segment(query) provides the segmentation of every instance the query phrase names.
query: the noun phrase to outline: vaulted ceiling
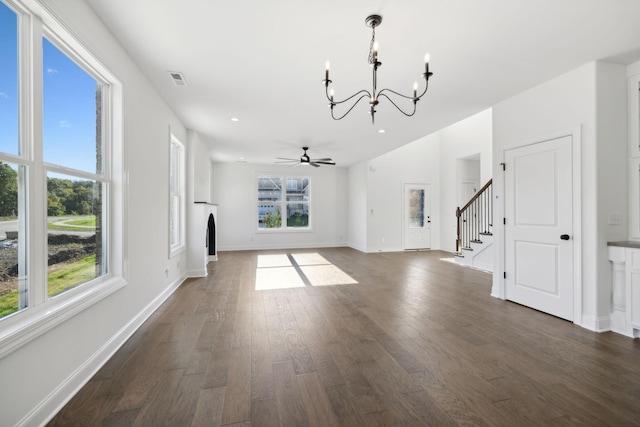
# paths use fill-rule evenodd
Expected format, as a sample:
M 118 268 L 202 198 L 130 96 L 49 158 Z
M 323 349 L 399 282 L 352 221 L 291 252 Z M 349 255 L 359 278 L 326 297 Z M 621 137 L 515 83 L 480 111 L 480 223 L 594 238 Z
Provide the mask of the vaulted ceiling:
M 242 158 L 251 163 L 273 163 L 276 157 L 297 157 L 307 145 L 311 157 L 332 157 L 341 167 L 371 158 L 418 139 L 587 62 L 602 60 L 625 64 L 640 60 L 640 0 L 327 0 L 317 1 L 299 0 L 87 0 L 188 129 L 199 132 L 216 161 L 234 162 Z M 371 87 L 371 70 L 366 62 L 372 32 L 363 22 L 372 12 L 384 16 L 375 36 L 380 45 L 379 88 L 385 87 L 411 95 L 413 82 L 421 79 L 424 52 L 430 52 L 432 77 L 428 94 L 418 102 L 416 115 L 407 119 L 384 99 L 377 108 L 376 122 L 373 126 L 365 99 L 343 120 L 332 121 L 322 85 L 326 60 L 331 60 L 331 74 L 337 99 Z M 175 86 L 168 71 L 182 72 L 188 86 Z

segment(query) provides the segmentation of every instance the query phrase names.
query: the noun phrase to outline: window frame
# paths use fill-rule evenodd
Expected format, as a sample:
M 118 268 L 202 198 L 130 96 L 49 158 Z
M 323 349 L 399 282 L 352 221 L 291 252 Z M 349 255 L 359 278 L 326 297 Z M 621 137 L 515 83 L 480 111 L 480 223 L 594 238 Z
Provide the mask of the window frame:
M 186 250 L 186 154 L 186 146 L 172 133 L 170 133 L 169 154 L 169 246 L 169 257 L 171 258 Z M 179 169 L 176 177 L 177 181 L 177 192 L 175 192 L 173 182 L 175 172 L 173 169 L 174 165 L 173 156 L 175 146 L 179 157 L 177 164 Z M 175 198 L 177 199 L 178 207 L 178 216 L 177 220 L 173 216 L 174 211 L 171 206 Z M 172 244 L 172 229 L 177 231 L 178 235 L 177 242 Z M 177 221 L 177 230 L 176 230 L 174 221 Z
M 0 154 L 0 159 L 27 167 L 25 212 L 26 268 L 29 283 L 28 290 L 29 306 L 0 319 L 0 359 L 126 285 L 126 266 L 127 260 L 125 243 L 126 227 L 124 217 L 126 198 L 126 188 L 123 184 L 125 169 L 123 142 L 123 87 L 118 78 L 106 67 L 54 17 L 37 0 L 1 0 L 3 4 L 18 15 L 18 44 L 19 66 L 18 75 L 19 155 Z M 42 39 L 45 37 L 86 72 L 102 84 L 102 129 L 103 169 L 101 174 L 94 174 L 43 162 L 43 126 Z M 47 188 L 46 181 L 48 171 L 102 182 L 105 189 L 103 204 L 105 228 L 104 233 L 105 239 L 106 273 L 98 277 L 51 298 L 47 297 Z
M 300 233 L 313 232 L 312 221 L 312 204 L 313 192 L 311 191 L 312 183 L 312 178 L 310 174 L 283 174 L 264 173 L 256 175 L 255 199 L 257 203 L 256 215 L 257 229 L 257 233 Z M 273 228 L 259 227 L 260 206 L 261 202 L 259 198 L 259 180 L 262 178 L 279 178 L 282 183 L 281 196 L 280 200 L 273 203 L 280 206 L 280 211 L 281 227 Z M 296 202 L 308 205 L 308 223 L 307 227 L 291 227 L 287 226 L 287 215 L 286 215 L 288 204 L 295 204 Z M 308 180 L 309 193 L 309 200 L 304 202 L 299 201 L 287 202 L 288 187 L 288 179 L 299 179 L 304 178 Z

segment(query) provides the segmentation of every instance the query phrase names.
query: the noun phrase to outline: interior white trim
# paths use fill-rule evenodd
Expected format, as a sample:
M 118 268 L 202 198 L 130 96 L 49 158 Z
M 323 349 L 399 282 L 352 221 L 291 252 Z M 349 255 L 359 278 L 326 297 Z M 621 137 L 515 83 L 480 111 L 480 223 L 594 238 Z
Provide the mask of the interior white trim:
M 289 243 L 277 244 L 259 244 L 252 241 L 250 245 L 220 246 L 217 252 L 249 250 L 268 250 L 305 249 L 337 247 L 351 247 L 346 242 L 342 242 L 309 244 L 306 243 L 302 244 Z M 353 248 L 359 250 L 359 248 Z

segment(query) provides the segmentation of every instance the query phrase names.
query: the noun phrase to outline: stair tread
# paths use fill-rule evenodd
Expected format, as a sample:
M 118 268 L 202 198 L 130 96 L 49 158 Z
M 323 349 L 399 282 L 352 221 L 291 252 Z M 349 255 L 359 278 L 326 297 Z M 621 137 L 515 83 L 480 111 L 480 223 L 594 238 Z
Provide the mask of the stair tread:
M 478 234 L 483 235 L 491 236 L 494 234 L 491 232 L 481 232 Z

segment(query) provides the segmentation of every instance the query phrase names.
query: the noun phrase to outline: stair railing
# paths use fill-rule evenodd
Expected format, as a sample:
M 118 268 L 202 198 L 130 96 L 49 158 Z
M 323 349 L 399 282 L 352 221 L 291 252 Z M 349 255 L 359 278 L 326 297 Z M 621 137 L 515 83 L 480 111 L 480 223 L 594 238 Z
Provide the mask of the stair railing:
M 480 235 L 491 235 L 491 229 L 493 222 L 493 207 L 492 202 L 493 198 L 492 189 L 492 179 L 490 179 L 469 201 L 463 208 L 456 208 L 457 226 L 456 253 L 461 254 L 462 249 L 471 250 L 471 243 L 477 242 L 481 243 Z

